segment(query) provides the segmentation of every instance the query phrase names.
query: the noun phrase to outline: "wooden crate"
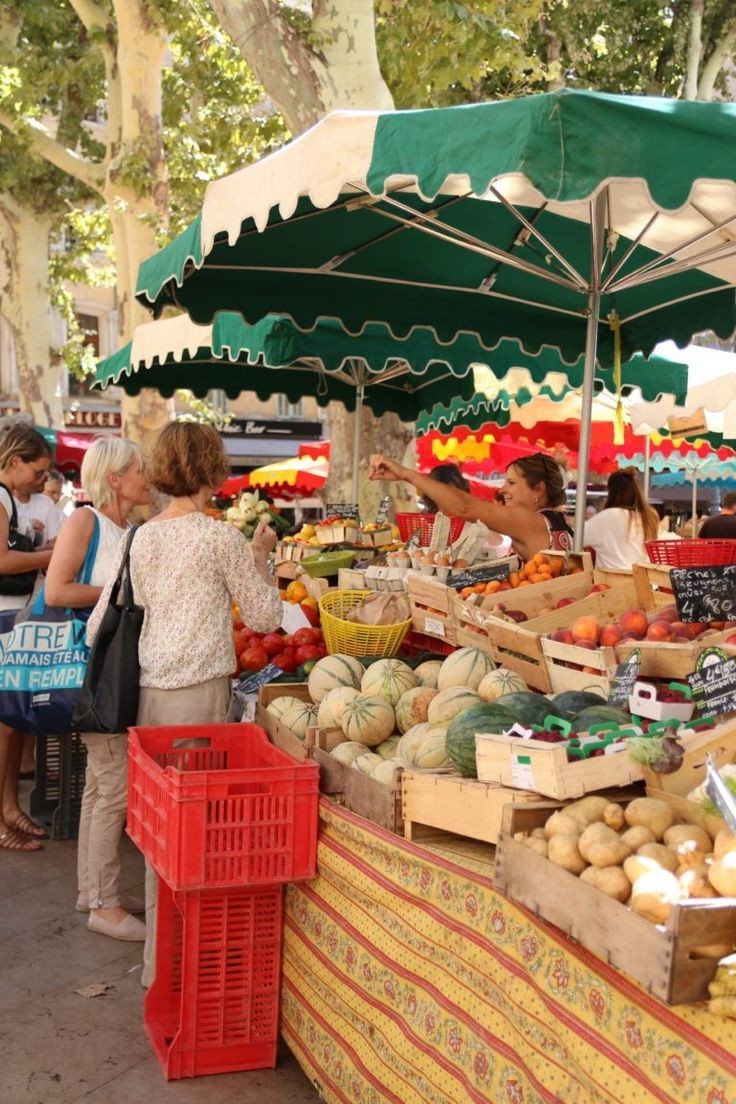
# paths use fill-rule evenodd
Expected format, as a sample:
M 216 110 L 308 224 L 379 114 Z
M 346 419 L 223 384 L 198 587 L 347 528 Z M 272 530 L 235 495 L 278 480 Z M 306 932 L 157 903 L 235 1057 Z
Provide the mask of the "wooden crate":
M 478 778 L 509 787 L 516 787 L 561 800 L 580 798 L 590 792 L 631 785 L 643 778 L 642 768 L 631 760 L 625 747 L 613 754 L 569 762 L 564 745 L 498 734 L 477 734 L 476 739 L 476 758 Z
M 717 960 L 691 958 L 693 948 L 712 943 L 732 943 L 736 937 L 736 897 L 687 901 L 674 906 L 666 925 L 654 925 L 636 914 L 626 906 L 607 896 L 513 838 L 514 834 L 542 826 L 559 802 L 507 805 L 497 851 L 494 878 L 497 888 L 508 897 L 522 904 L 538 916 L 554 925 L 609 964 L 626 973 L 653 995 L 668 1004 L 690 1003 L 708 998 L 707 985 L 716 972 Z
M 455 592 L 443 583 L 433 578 L 412 573 L 407 576 L 407 594 L 409 598 L 412 618 L 412 626 L 415 631 L 440 639 L 449 644 L 456 644 L 455 625 Z
M 713 727 L 680 737 L 679 740 L 685 751 L 679 770 L 669 774 L 661 774 L 644 767 L 643 775 L 648 788 L 664 791 L 684 797 L 704 781 L 706 773 L 706 754 L 710 753 L 717 768 L 736 760 L 736 718 L 731 718 Z
M 401 769 L 397 770 L 393 786 L 381 783 L 351 767 L 342 765 L 323 748 L 315 747 L 312 755 L 320 767 L 320 790 L 334 796 L 345 807 L 361 816 L 398 835 L 403 833 L 401 786 Z
M 405 770 L 402 774 L 404 833 L 406 839 L 412 840 L 420 836 L 422 827 L 429 827 L 493 844 L 497 842 L 501 826 L 503 809 L 509 803 L 539 800 L 537 794 L 463 777 L 453 773 L 439 773 Z
M 272 683 L 260 687 L 255 713 L 255 723 L 264 728 L 274 744 L 297 760 L 303 760 L 311 757 L 311 741 L 302 741 L 276 717 L 267 711 L 267 706 L 279 697 L 292 696 L 304 702 L 311 703 L 307 682 L 300 683 Z

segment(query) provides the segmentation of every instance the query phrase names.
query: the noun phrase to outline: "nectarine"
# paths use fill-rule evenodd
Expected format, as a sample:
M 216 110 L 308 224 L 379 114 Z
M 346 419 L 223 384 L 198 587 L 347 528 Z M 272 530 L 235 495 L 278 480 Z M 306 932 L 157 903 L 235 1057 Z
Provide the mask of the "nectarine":
M 632 632 L 639 635 L 639 639 L 643 638 L 647 630 L 649 623 L 645 614 L 641 610 L 630 609 L 621 614 L 618 624 L 624 633 Z
M 565 607 L 570 604 L 574 603 L 577 600 L 571 597 L 567 597 L 559 600 L 556 604 L 556 609 L 561 609 Z
M 599 638 L 601 629 L 600 625 L 596 619 L 589 615 L 578 617 L 571 627 L 571 631 L 576 643 L 582 641 L 589 641 L 596 645 Z
M 557 642 L 568 644 L 574 644 L 575 640 L 569 628 L 561 628 L 554 631 L 551 635 L 551 639 Z
M 622 631 L 618 626 L 611 624 L 607 624 L 602 626 L 599 638 L 599 642 L 600 646 L 615 647 L 622 639 Z
M 670 623 L 666 621 L 658 621 L 651 622 L 647 629 L 645 639 L 652 641 L 665 642 L 669 642 L 671 638 Z

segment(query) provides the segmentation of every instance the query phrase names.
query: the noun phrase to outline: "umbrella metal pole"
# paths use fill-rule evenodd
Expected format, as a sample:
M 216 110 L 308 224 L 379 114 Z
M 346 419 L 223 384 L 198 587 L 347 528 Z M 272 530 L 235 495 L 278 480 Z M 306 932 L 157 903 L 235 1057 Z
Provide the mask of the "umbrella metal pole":
M 359 505 L 359 480 L 361 449 L 363 404 L 364 400 L 364 386 L 362 383 L 357 386 L 356 395 L 355 426 L 355 433 L 353 457 L 353 465 L 352 494 L 353 502 Z
M 647 432 L 645 439 L 644 470 L 643 487 L 644 497 L 648 500 L 650 492 L 650 470 L 651 448 L 651 441 L 650 434 Z
M 592 421 L 592 411 L 600 304 L 600 292 L 596 289 L 590 293 L 588 300 L 588 316 L 586 334 L 585 361 L 582 392 L 581 420 L 575 508 L 574 543 L 574 551 L 582 552 L 587 502 L 587 488 Z
M 693 472 L 692 508 L 691 533 L 692 538 L 697 538 L 697 486 L 698 472 L 696 468 Z

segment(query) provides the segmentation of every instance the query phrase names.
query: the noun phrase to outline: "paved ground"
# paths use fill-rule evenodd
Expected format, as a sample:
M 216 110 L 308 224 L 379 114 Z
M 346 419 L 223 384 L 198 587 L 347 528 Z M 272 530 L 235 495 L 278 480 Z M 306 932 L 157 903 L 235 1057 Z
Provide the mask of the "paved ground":
M 141 945 L 124 943 L 86 932 L 85 917 L 74 911 L 76 843 L 48 841 L 43 852 L 23 855 L 0 852 L 0 1104 L 141 1104 L 149 1099 L 174 1104 L 317 1104 L 319 1096 L 283 1043 L 277 1069 L 165 1083 L 142 1026 L 140 971 Z M 143 865 L 134 847 L 126 844 L 123 889 L 142 896 Z M 82 997 L 75 991 L 98 982 L 110 986 L 103 996 Z

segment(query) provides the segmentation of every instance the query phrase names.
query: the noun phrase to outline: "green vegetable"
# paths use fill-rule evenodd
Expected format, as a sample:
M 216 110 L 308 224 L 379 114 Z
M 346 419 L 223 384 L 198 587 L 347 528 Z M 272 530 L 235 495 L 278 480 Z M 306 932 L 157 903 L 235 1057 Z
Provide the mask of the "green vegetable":
M 716 806 L 710 797 L 704 794 L 699 801 L 699 805 L 702 810 L 708 814 L 720 817 L 722 813 Z M 721 775 L 729 790 L 736 795 L 736 777 L 732 776 L 724 776 L 722 771 Z
M 678 740 L 668 735 L 649 737 L 645 736 L 628 738 L 626 742 L 630 757 L 633 761 L 641 764 L 660 774 L 674 773 L 680 766 L 684 751 Z

